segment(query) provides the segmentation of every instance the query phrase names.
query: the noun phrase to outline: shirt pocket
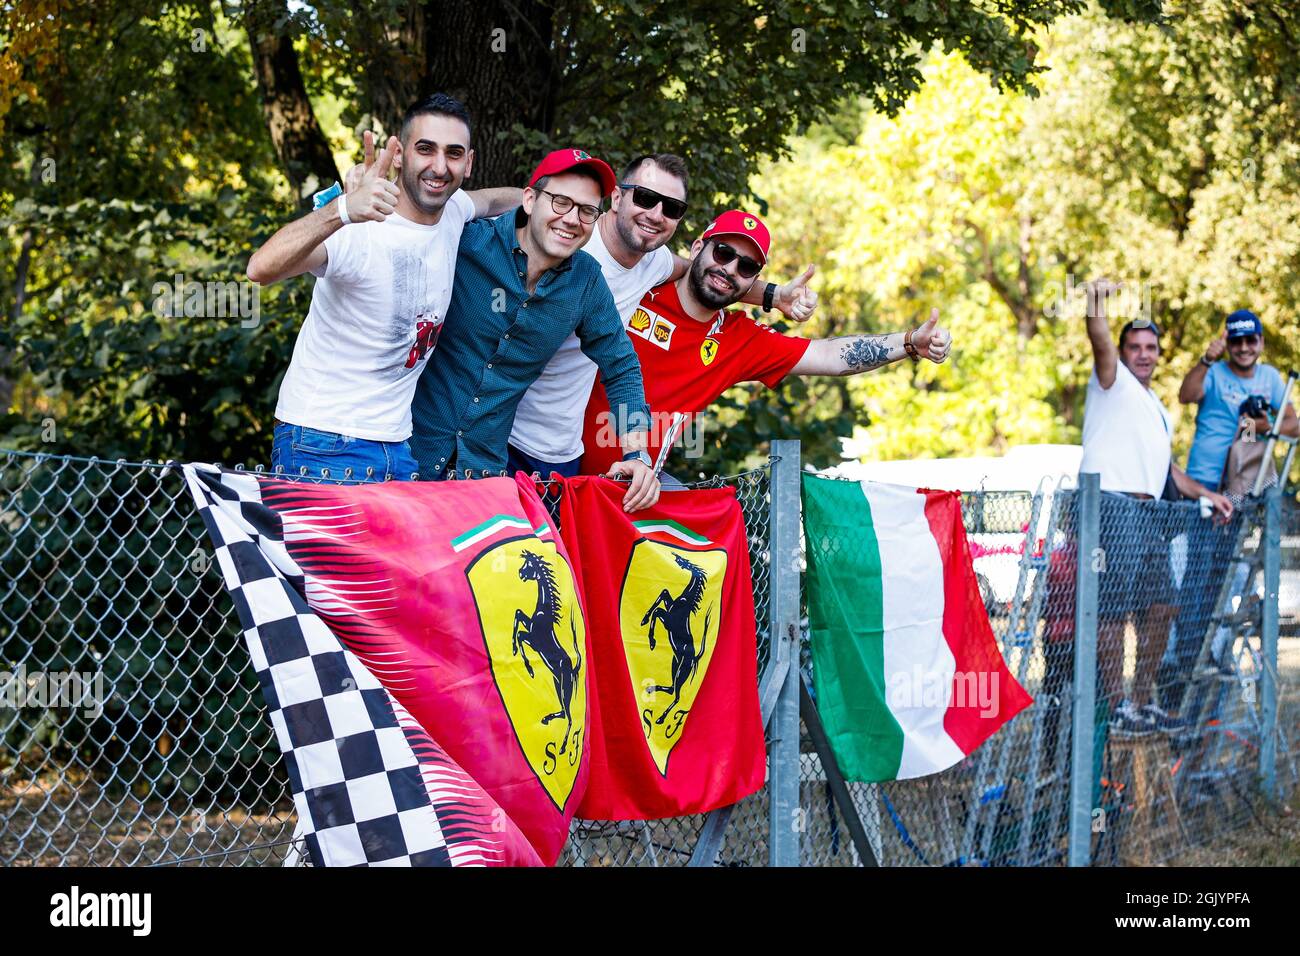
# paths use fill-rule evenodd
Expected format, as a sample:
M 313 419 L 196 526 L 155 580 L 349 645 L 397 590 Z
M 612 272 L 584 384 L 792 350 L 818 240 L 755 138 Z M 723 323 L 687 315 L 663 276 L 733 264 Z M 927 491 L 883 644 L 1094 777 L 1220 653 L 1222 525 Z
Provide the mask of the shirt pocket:
M 346 450 L 347 443 L 342 435 L 327 431 L 318 430 L 306 427 L 301 427 L 293 438 L 292 447 L 296 450 L 309 452 L 318 455 L 338 454 Z

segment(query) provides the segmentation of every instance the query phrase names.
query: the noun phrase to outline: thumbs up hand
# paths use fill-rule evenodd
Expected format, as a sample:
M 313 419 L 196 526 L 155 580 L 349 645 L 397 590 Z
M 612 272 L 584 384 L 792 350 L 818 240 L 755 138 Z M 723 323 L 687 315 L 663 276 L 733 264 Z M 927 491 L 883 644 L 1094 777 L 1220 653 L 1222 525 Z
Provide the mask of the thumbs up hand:
M 933 308 L 927 321 L 912 332 L 911 342 L 919 355 L 937 364 L 946 360 L 951 347 L 951 334 L 939 325 L 939 308 Z
M 1217 338 L 1212 341 L 1207 348 L 1205 355 L 1206 360 L 1212 363 L 1219 360 L 1223 355 L 1226 350 L 1226 331 Z
M 399 142 L 396 136 L 390 136 L 387 144 L 376 157 L 374 146 L 374 136 L 369 130 L 363 134 L 365 162 L 350 169 L 345 179 L 345 195 L 338 201 L 347 201 L 348 218 L 352 221 L 383 221 L 395 211 L 399 195 L 398 187 L 387 179 L 393 159 L 399 148 Z
M 774 305 L 788 318 L 795 322 L 803 323 L 815 312 L 818 302 L 818 294 L 807 286 L 815 271 L 815 266 L 810 265 L 799 277 L 779 287 L 774 295 Z

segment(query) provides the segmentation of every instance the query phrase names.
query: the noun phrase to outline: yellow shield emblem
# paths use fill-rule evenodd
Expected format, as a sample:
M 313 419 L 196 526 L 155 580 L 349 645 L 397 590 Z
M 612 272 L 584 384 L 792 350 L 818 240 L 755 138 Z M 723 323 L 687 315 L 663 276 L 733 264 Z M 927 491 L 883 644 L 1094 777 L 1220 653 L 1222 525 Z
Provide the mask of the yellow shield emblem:
M 524 756 L 558 810 L 562 812 L 576 781 L 585 740 L 587 710 L 585 664 L 581 648 L 585 647 L 585 626 L 570 569 L 553 542 L 530 536 L 503 541 L 479 555 L 466 570 L 487 648 L 492 675 Z
M 719 342 L 713 338 L 706 338 L 702 343 L 700 347 L 700 356 L 702 363 L 706 366 L 710 365 L 714 359 L 720 347 Z
M 620 620 L 624 649 L 648 747 L 660 773 L 666 776 L 669 757 L 684 733 L 689 713 L 704 680 L 715 649 L 721 616 L 721 592 L 727 565 L 726 550 L 691 550 L 644 537 L 634 545 L 620 597 Z
M 649 315 L 645 309 L 639 308 L 634 311 L 629 321 L 629 327 L 635 331 L 644 333 L 649 328 L 651 320 Z

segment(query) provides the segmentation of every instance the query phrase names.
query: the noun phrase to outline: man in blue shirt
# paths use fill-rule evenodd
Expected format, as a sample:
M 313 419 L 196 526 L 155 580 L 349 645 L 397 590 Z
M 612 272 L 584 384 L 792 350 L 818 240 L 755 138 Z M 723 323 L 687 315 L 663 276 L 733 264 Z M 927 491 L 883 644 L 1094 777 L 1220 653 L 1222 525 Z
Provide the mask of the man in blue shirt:
M 1228 454 L 1238 428 L 1238 411 L 1243 402 L 1252 395 L 1263 396 L 1275 413 L 1283 412 L 1278 432 L 1287 435 L 1300 435 L 1300 423 L 1290 402 L 1284 410 L 1280 409 L 1284 388 L 1283 378 L 1276 369 L 1259 361 L 1263 345 L 1263 324 L 1251 311 L 1243 309 L 1228 315 L 1224 335 L 1209 344 L 1205 354 L 1186 375 L 1180 388 L 1179 399 L 1183 404 L 1199 403 L 1195 435 L 1189 456 L 1187 473 L 1210 489 L 1218 490 Z M 1256 434 L 1263 436 L 1270 427 L 1268 421 L 1261 418 L 1255 422 Z M 1226 352 L 1228 361 L 1218 361 Z
M 1243 308 L 1228 315 L 1223 334 L 1209 344 L 1203 356 L 1184 377 L 1178 397 L 1183 404 L 1199 403 L 1194 440 L 1189 455 L 1187 474 L 1211 490 L 1220 490 L 1225 466 L 1239 426 L 1239 409 L 1250 396 L 1261 395 L 1275 414 L 1281 413 L 1278 431 L 1292 436 L 1300 432 L 1300 424 L 1290 403 L 1281 410 L 1284 382 L 1277 370 L 1259 361 L 1263 343 L 1263 325 L 1255 314 Z M 1201 522 L 1193 527 L 1187 543 L 1188 562 L 1182 589 L 1184 598 L 1177 624 L 1177 638 L 1161 667 L 1161 696 L 1166 707 L 1176 707 L 1205 640 L 1223 576 L 1228 573 L 1236 526 L 1219 526 Z M 1262 417 L 1253 423 L 1260 440 L 1271 424 Z
M 623 505 L 630 511 L 650 506 L 659 498 L 659 484 L 647 455 L 649 411 L 645 403 L 640 366 L 597 261 L 581 251 L 601 213 L 600 202 L 614 189 L 615 177 L 608 165 L 578 149 L 552 151 L 535 170 L 518 209 L 493 221 L 469 223 L 460 240 L 453 293 L 439 343 L 417 385 L 412 410 L 414 431 L 410 443 L 424 479 L 443 479 L 453 472 L 498 472 L 507 468 L 508 440 L 518 402 L 568 336 L 575 333 L 583 351 L 596 364 L 604 378 L 611 410 L 625 455 L 608 474 L 631 480 Z

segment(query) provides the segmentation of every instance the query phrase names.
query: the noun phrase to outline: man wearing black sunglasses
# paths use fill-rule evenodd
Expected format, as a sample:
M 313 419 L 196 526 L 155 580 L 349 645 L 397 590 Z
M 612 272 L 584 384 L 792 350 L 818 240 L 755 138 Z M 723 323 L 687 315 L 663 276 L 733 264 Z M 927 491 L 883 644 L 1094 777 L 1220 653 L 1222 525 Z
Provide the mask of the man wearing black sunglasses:
M 906 332 L 813 339 L 784 335 L 728 307 L 763 285 L 759 278 L 770 248 L 770 233 L 757 215 L 732 209 L 717 217 L 692 245 L 689 269 L 677 279 L 649 290 L 626 326 L 641 362 L 648 403 L 655 413 L 656 425 L 651 434 L 651 454 L 657 457 L 664 440 L 672 440 L 661 423 L 664 419 L 686 420 L 707 409 L 728 388 L 743 381 L 760 381 L 774 389 L 786 375 L 851 375 L 907 358 L 944 362 L 951 347 L 951 336 L 938 325 L 938 308 L 923 325 Z M 602 384 L 597 382 L 585 411 L 583 473 L 600 473 L 610 463 L 617 423 L 607 413 Z
M 666 246 L 687 210 L 688 172 L 684 160 L 670 153 L 639 156 L 624 168 L 611 198 L 611 209 L 602 216 L 583 250 L 597 260 L 625 326 L 632 318 L 645 294 L 653 287 L 682 278 L 690 269 L 690 260 L 673 255 Z M 584 450 L 583 418 L 596 374 L 596 366 L 583 354 L 575 337 L 569 337 L 519 403 L 510 438 L 510 468 L 516 470 L 577 474 Z M 817 307 L 817 294 L 806 286 L 814 271 L 811 267 L 787 285 L 756 283 L 748 287 L 743 301 L 779 310 L 794 321 L 805 321 Z M 615 441 L 616 432 L 604 434 L 606 440 Z

